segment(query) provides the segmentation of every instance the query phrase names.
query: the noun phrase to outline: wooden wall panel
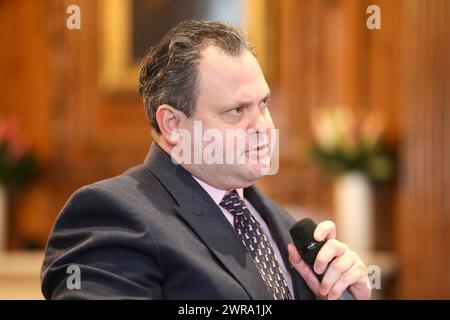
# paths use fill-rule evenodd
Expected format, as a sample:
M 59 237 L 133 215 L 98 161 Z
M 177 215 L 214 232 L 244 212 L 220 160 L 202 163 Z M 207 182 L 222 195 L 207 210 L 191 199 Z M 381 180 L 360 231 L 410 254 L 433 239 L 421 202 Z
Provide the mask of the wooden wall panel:
M 97 85 L 97 71 L 99 55 L 97 44 L 98 40 L 97 1 L 78 0 L 70 1 L 53 0 L 37 1 L 18 0 L 14 1 L 0 1 L 0 66 L 1 114 L 14 116 L 19 119 L 26 132 L 30 135 L 39 158 L 40 172 L 38 179 L 14 199 L 12 204 L 10 241 L 12 248 L 43 246 L 55 217 L 72 192 L 82 185 L 115 175 L 132 166 L 141 163 L 151 142 L 149 129 L 142 104 L 136 92 L 118 97 L 110 97 L 102 95 Z M 81 7 L 81 30 L 67 30 L 66 25 L 66 9 L 71 3 Z
M 47 107 L 48 105 L 50 89 L 47 84 L 49 74 L 47 61 L 48 61 L 46 25 L 46 6 L 40 1 L 0 1 L 0 116 L 14 116 L 25 132 L 31 139 L 40 161 L 45 162 L 51 157 L 50 130 L 50 113 Z M 41 239 L 44 234 L 48 233 L 48 224 L 40 222 L 49 220 L 47 215 L 50 213 L 46 189 L 48 185 L 43 181 L 29 187 L 16 197 L 11 204 L 10 224 L 13 230 L 21 216 L 28 216 L 25 220 L 29 226 L 29 241 L 31 245 L 35 245 L 37 239 Z M 12 242 L 16 239 L 16 234 L 14 230 L 10 235 Z
M 310 122 L 311 110 L 325 106 L 346 105 L 356 110 L 371 108 L 370 100 L 371 77 L 370 33 L 365 24 L 367 2 L 338 0 L 330 1 L 307 1 L 285 0 L 279 2 L 278 29 L 278 80 L 273 89 L 275 95 L 272 110 L 275 123 L 280 129 L 280 171 L 278 175 L 266 178 L 267 189 L 272 196 L 283 203 L 301 206 L 310 211 L 320 211 L 325 213 L 324 217 L 333 218 L 332 180 L 324 175 L 311 163 L 310 150 L 312 140 Z
M 450 148 L 449 139 L 450 115 L 448 111 L 450 106 L 450 54 L 450 27 L 446 21 L 450 8 L 450 2 L 442 0 L 434 1 L 404 1 L 402 8 L 403 21 L 402 28 L 402 69 L 401 80 L 403 84 L 401 93 L 402 137 L 404 142 L 401 161 L 402 177 L 400 186 L 401 196 L 401 210 L 396 224 L 398 247 L 401 263 L 399 278 L 398 295 L 402 298 L 450 298 L 450 276 L 448 272 L 450 268 L 450 211 L 448 207 L 450 170 Z

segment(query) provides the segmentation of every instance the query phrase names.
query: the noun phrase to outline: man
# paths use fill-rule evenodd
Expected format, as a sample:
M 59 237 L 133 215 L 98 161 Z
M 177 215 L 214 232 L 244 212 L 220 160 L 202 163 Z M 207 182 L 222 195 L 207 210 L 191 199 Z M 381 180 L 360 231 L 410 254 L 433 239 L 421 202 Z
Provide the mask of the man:
M 153 130 L 154 142 L 144 163 L 119 176 L 84 187 L 74 193 L 57 218 L 50 237 L 42 270 L 42 290 L 47 299 L 79 298 L 84 299 L 263 299 L 338 299 L 347 287 L 355 299 L 370 299 L 370 287 L 366 268 L 358 256 L 335 238 L 335 226 L 329 221 L 319 224 L 315 232 L 315 240 L 329 239 L 319 253 L 313 269 L 318 273 L 325 273 L 323 281 L 319 282 L 311 270 L 301 259 L 290 241 L 288 230 L 295 221 L 253 185 L 268 169 L 274 142 L 270 130 L 274 128 L 268 107 L 269 89 L 256 59 L 242 34 L 228 24 L 204 21 L 186 21 L 173 28 L 146 56 L 142 66 L 139 90 L 144 102 L 146 113 Z M 242 137 L 245 143 L 228 146 L 229 140 L 218 141 L 229 132 L 241 132 L 231 139 Z M 206 149 L 212 145 L 214 150 L 210 156 L 225 159 L 224 154 L 234 153 L 231 161 L 208 161 Z M 215 132 L 215 139 L 195 140 L 199 124 L 203 132 Z M 78 283 L 69 285 L 72 271 L 78 272 Z M 200 159 L 190 161 L 200 154 Z

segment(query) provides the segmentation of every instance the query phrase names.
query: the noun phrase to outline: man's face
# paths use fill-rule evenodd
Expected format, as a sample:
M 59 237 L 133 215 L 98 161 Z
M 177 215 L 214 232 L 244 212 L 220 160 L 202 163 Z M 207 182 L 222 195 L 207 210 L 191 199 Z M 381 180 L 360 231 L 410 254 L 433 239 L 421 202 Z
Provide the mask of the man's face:
M 199 123 L 204 133 L 209 131 L 221 134 L 222 141 L 218 141 L 216 134 L 209 136 L 200 143 L 193 143 L 192 152 L 207 151 L 207 146 L 213 144 L 223 150 L 223 163 L 207 164 L 204 157 L 200 163 L 183 165 L 189 172 L 213 186 L 226 190 L 250 186 L 257 180 L 270 165 L 271 148 L 274 143 L 273 138 L 274 126 L 267 105 L 270 92 L 260 67 L 255 57 L 247 50 L 236 56 L 230 56 L 216 46 L 210 46 L 203 50 L 199 64 L 198 94 L 197 103 L 193 116 L 183 120 L 181 126 L 188 130 L 193 138 L 195 138 L 194 125 L 199 129 Z M 212 153 L 204 152 L 204 156 Z

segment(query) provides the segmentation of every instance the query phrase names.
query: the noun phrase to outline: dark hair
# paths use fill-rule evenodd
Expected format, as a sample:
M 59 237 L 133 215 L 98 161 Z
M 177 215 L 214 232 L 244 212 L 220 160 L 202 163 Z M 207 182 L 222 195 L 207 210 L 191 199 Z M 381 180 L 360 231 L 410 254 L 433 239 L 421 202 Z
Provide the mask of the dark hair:
M 198 64 L 202 50 L 211 45 L 217 46 L 229 55 L 236 55 L 245 50 L 252 52 L 252 46 L 241 32 L 228 23 L 200 20 L 188 20 L 180 23 L 174 27 L 154 46 L 150 48 L 142 62 L 139 83 L 139 92 L 143 100 L 147 117 L 153 129 L 159 134 L 160 130 L 156 120 L 156 109 L 163 104 L 167 104 L 183 112 L 189 117 L 193 114 L 197 98 Z

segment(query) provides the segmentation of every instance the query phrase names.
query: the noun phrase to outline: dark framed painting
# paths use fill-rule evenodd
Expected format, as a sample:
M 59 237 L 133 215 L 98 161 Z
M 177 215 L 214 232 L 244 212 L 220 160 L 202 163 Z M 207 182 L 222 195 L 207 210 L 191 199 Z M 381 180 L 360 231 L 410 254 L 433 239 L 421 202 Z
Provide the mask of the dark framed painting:
M 252 42 L 256 43 L 258 57 L 263 69 L 267 69 L 266 58 L 268 54 L 265 50 L 268 46 L 268 37 L 272 23 L 267 18 L 270 11 L 268 7 L 269 0 L 130 0 L 99 0 L 98 12 L 99 28 L 99 85 L 102 92 L 108 94 L 136 91 L 138 82 L 140 61 L 150 47 L 156 43 L 170 28 L 182 20 L 191 19 L 205 19 L 227 21 L 239 28 L 243 28 Z M 264 70 L 267 74 L 269 70 Z

